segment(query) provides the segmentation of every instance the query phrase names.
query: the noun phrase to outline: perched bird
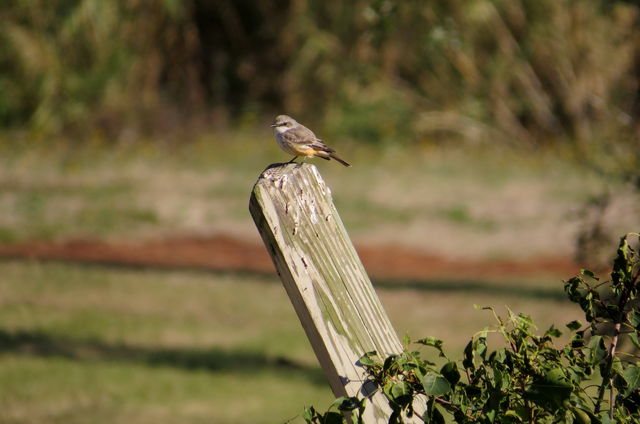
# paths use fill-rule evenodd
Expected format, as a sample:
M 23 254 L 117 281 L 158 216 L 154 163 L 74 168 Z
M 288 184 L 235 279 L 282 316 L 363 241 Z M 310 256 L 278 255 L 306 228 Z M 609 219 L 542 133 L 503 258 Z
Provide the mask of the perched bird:
M 280 115 L 275 118 L 275 123 L 270 126 L 274 128 L 275 137 L 278 144 L 284 151 L 295 156 L 288 163 L 294 162 L 298 156 L 309 157 L 319 157 L 326 160 L 333 159 L 348 167 L 351 165 L 339 157 L 335 154 L 335 150 L 329 147 L 316 137 L 312 131 L 289 116 L 285 115 Z

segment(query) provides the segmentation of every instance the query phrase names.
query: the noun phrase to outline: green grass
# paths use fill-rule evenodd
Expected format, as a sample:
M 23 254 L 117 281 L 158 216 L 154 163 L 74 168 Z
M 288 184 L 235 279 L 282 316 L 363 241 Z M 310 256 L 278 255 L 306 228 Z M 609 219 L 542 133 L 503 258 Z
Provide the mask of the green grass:
M 0 264 L 3 279 L 0 285 L 0 390 L 2 394 L 1 422 L 170 422 L 267 423 L 283 421 L 298 414 L 305 404 L 328 404 L 331 395 L 282 287 L 273 279 L 212 275 L 196 272 L 162 272 L 35 262 L 6 262 Z
M 99 266 L 24 260 L 0 263 L 0 423 L 151 422 L 279 423 L 297 416 L 306 404 L 326 408 L 333 398 L 293 309 L 276 276 Z M 19 243 L 31 240 L 61 240 L 76 237 L 132 241 L 174 235 L 204 236 L 221 233 L 257 240 L 257 234 L 247 210 L 248 196 L 258 175 L 269 163 L 287 160 L 267 131 L 255 134 L 210 136 L 180 146 L 145 143 L 123 146 L 48 144 L 0 146 L 0 243 Z M 579 202 L 620 186 L 559 155 L 542 153 L 534 156 L 484 147 L 461 147 L 365 150 L 346 145 L 339 153 L 355 165 L 351 168 L 323 162 L 315 163 L 331 189 L 342 218 L 353 239 L 364 243 L 397 244 L 453 257 L 481 258 L 571 254 L 573 236 L 580 223 L 570 217 Z M 471 335 L 493 322 L 489 312 L 476 310 L 473 305 L 493 305 L 504 315 L 506 308 L 530 314 L 543 330 L 554 322 L 558 326 L 579 317 L 577 309 L 562 298 L 560 276 L 548 276 L 542 271 L 539 277 L 422 281 L 373 281 L 397 332 L 417 338 L 433 336 L 443 339 L 451 356 L 459 355 Z
M 62 358 L 46 358 L 5 355 L 0 370 L 0 388 L 3 392 L 1 419 L 3 423 L 39 422 L 44 423 L 128 423 L 132 422 L 147 423 L 206 423 L 282 422 L 299 413 L 304 402 L 328 400 L 326 388 L 302 378 L 287 377 L 285 371 L 258 370 L 249 374 L 240 374 L 202 370 L 184 370 L 170 365 L 164 366 L 135 365 L 116 361 L 79 361 Z
M 333 398 L 287 297 L 278 280 L 274 277 L 210 273 L 185 270 L 168 271 L 26 261 L 0 262 L 0 393 L 0 421 L 9 423 L 154 422 L 278 423 L 297 416 L 305 405 L 327 408 Z M 458 356 L 469 337 L 493 320 L 488 312 L 475 310 L 472 305 L 510 305 L 514 310 L 532 314 L 542 329 L 554 322 L 560 325 L 578 317 L 576 308 L 561 299 L 561 284 L 553 279 L 521 280 L 516 288 L 509 280 L 489 282 L 424 281 L 408 284 L 401 281 L 379 282 L 378 292 L 399 334 L 442 337 L 449 352 Z M 536 296 L 536 290 L 548 293 L 552 296 Z
M 446 146 L 442 147 L 367 149 L 348 144 L 340 148 L 340 139 L 333 143 L 354 166 L 347 169 L 335 163 L 315 162 L 332 191 L 336 204 L 351 235 L 357 241 L 403 244 L 438 253 L 468 257 L 508 257 L 534 255 L 571 255 L 575 235 L 581 224 L 574 214 L 589 200 L 607 191 L 616 192 L 624 185 L 582 166 L 579 162 L 560 152 L 526 152 L 502 149 L 497 146 Z M 274 143 L 267 128 L 262 132 L 238 134 L 216 134 L 182 144 L 154 144 L 150 141 L 118 146 L 89 143 L 72 146 L 63 142 L 22 146 L 0 143 L 0 242 L 17 243 L 29 240 L 55 240 L 86 237 L 134 240 L 171 234 L 209 234 L 222 232 L 247 238 L 258 239 L 247 210 L 249 193 L 259 174 L 268 164 L 289 159 Z M 632 230 L 632 214 L 622 220 L 611 220 L 616 234 Z

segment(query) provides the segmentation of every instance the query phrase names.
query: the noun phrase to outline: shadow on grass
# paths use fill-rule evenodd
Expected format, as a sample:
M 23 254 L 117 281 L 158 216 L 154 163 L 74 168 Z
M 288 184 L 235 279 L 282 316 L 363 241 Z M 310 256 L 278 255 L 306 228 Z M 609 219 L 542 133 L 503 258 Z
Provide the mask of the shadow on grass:
M 151 366 L 163 366 L 189 370 L 205 370 L 213 372 L 252 373 L 259 371 L 272 371 L 291 379 L 297 377 L 307 379 L 318 385 L 326 385 L 327 383 L 321 369 L 299 363 L 285 357 L 269 357 L 258 352 L 216 349 L 181 349 L 140 347 L 121 344 L 109 344 L 104 342 L 51 336 L 43 332 L 31 331 L 8 331 L 0 328 L 0 353 L 11 353 L 45 357 L 56 357 L 81 361 L 120 361 Z
M 512 283 L 492 281 L 482 278 L 453 279 L 443 278 L 406 279 L 402 278 L 394 279 L 371 277 L 372 283 L 375 288 L 385 290 L 412 290 L 430 292 L 463 292 L 467 294 L 487 294 L 511 297 L 538 299 L 556 301 L 568 301 L 560 283 L 555 287 L 543 287 L 531 285 L 520 285 L 516 279 Z M 140 264 L 132 264 L 117 262 L 93 261 L 79 261 L 56 259 L 38 259 L 39 262 L 56 263 L 71 266 L 78 266 L 135 272 L 139 271 L 168 272 L 185 272 L 204 275 L 225 276 L 234 276 L 240 280 L 245 279 L 262 282 L 268 284 L 280 283 L 276 271 L 268 272 L 245 270 L 221 270 L 198 266 L 183 266 L 167 265 L 155 266 Z M 0 258 L 0 261 L 13 260 L 17 259 Z
M 534 299 L 541 299 L 553 301 L 568 301 L 567 297 L 560 285 L 556 288 L 539 287 L 533 286 L 525 286 L 513 284 L 498 283 L 486 281 L 458 280 L 382 280 L 374 279 L 373 284 L 375 288 L 387 290 L 411 290 L 441 292 L 463 292 L 466 294 L 488 294 L 509 297 L 522 297 Z

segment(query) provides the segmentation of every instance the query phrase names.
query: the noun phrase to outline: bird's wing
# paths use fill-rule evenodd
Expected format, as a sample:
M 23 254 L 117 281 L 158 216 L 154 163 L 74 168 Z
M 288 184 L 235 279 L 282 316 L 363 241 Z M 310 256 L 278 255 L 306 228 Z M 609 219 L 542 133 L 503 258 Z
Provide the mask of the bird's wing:
M 291 143 L 312 148 L 318 151 L 323 151 L 329 153 L 335 153 L 335 150 L 327 146 L 321 139 L 317 138 L 313 132 L 304 126 L 299 126 L 285 131 L 282 135 L 285 140 Z
M 316 150 L 324 151 L 328 153 L 335 153 L 335 150 L 323 143 L 321 140 L 318 139 L 311 144 L 308 146 Z
M 307 128 L 303 126 L 298 126 L 288 130 L 280 135 L 287 141 L 293 144 L 304 145 L 311 145 L 319 141 L 313 132 Z

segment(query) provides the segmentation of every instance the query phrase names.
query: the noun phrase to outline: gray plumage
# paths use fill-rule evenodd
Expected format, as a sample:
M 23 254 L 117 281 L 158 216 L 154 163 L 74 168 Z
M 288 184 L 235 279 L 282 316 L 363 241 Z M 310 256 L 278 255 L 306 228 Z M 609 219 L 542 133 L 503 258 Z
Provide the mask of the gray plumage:
M 332 158 L 345 166 L 351 166 L 347 162 L 337 156 L 334 149 L 328 146 L 309 129 L 292 118 L 286 115 L 280 115 L 276 117 L 275 122 L 272 126 L 274 128 L 276 141 L 283 150 L 288 153 L 294 155 L 293 162 L 297 156 L 313 157 L 316 156 L 329 161 Z

